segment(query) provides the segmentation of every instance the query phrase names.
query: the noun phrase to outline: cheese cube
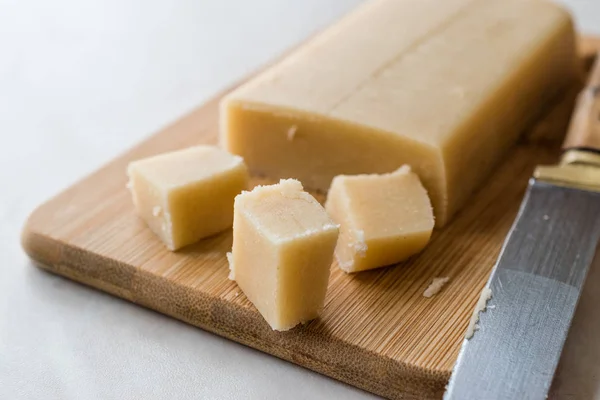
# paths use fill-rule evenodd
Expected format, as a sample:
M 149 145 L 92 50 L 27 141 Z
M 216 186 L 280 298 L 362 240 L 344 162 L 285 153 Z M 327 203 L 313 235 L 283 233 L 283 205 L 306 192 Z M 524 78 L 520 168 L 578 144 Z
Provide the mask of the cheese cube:
M 233 205 L 235 196 L 247 187 L 248 177 L 247 169 L 241 157 L 232 155 L 218 148 L 209 146 L 197 146 L 136 161 L 130 163 L 128 168 L 129 184 L 137 213 L 144 219 L 151 230 L 158 235 L 170 250 L 175 250 L 198 241 L 203 238 L 230 228 L 233 221 Z
M 338 230 L 321 205 L 309 194 L 304 191 L 299 181 L 289 179 L 275 185 L 255 187 L 251 192 L 244 192 L 235 198 L 234 213 L 233 244 L 232 251 L 228 256 L 231 271 L 230 278 L 235 280 L 247 297 L 256 307 L 272 329 L 281 331 L 290 329 L 298 324 L 316 318 L 323 307 Z
M 345 272 L 354 272 L 376 268 L 400 262 L 422 250 L 430 239 L 434 225 L 434 220 L 430 200 L 417 175 L 411 172 L 409 166 L 404 166 L 392 173 L 376 175 L 337 176 L 333 181 L 326 203 L 326 210 L 340 226 L 340 237 L 335 251 L 335 255 L 339 265 Z
M 569 14 L 560 7 L 542 0 L 406 1 L 385 0 L 370 2 L 274 66 L 226 96 L 221 105 L 221 141 L 227 150 L 243 156 L 252 171 L 274 177 L 293 177 L 301 180 L 308 188 L 326 190 L 336 174 L 389 173 L 404 164 L 411 165 L 427 189 L 434 207 L 437 226 L 443 226 L 467 201 L 526 127 L 535 120 L 546 104 L 570 84 L 578 73 L 574 29 Z

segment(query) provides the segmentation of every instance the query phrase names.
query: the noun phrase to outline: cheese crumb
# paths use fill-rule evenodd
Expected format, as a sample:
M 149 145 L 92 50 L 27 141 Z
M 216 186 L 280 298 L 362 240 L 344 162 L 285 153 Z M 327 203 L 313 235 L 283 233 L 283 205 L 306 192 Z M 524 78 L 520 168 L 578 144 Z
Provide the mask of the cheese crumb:
M 235 275 L 233 265 L 233 257 L 232 252 L 227 252 L 226 255 L 227 260 L 229 265 L 229 269 L 230 271 L 228 277 L 228 279 L 235 281 Z
M 155 217 L 159 217 L 162 212 L 162 208 L 159 206 L 154 206 L 152 210 L 152 215 Z
M 449 277 L 436 277 L 438 278 L 433 278 L 432 282 L 423 293 L 423 297 L 430 298 L 439 293 L 443 287 L 450 279 Z
M 294 138 L 296 134 L 298 127 L 295 125 L 293 125 L 288 129 L 287 134 L 287 139 L 288 141 L 292 141 Z
M 465 336 L 466 339 L 471 339 L 473 336 L 475 331 L 480 329 L 478 324 L 479 320 L 479 316 L 480 312 L 485 312 L 487 307 L 487 302 L 492 296 L 492 292 L 489 287 L 485 287 L 482 291 L 479 299 L 474 310 L 468 327 Z
M 545 221 L 549 220 L 549 216 L 548 215 L 544 215 L 543 218 L 544 222 Z

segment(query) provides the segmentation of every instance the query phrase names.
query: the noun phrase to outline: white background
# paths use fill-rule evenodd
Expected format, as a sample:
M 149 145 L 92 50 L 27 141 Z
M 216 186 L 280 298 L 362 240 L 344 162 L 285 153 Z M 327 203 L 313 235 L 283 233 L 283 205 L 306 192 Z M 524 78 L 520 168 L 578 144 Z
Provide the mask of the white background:
M 362 399 L 373 396 L 317 374 L 112 297 L 35 269 L 19 247 L 19 233 L 25 218 L 34 207 L 194 107 L 355 6 L 360 0 L 237 0 L 215 1 L 183 0 L 0 0 L 0 399 L 129 399 L 192 398 L 228 399 L 329 398 Z M 591 346 L 600 340 L 600 320 L 592 318 L 600 299 L 588 286 L 561 367 L 560 380 L 563 393 L 580 393 L 573 398 L 589 398 L 600 384 L 600 346 Z M 562 0 L 571 6 L 582 29 L 600 34 L 600 0 Z M 590 280 L 600 281 L 600 272 Z M 582 316 L 587 306 L 591 314 Z

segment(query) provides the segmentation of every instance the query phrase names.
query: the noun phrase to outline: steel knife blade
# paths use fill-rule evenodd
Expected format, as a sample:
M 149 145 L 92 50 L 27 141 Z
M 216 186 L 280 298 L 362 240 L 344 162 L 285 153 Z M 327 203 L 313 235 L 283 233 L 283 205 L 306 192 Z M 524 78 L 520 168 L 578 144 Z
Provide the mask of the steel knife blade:
M 475 333 L 464 341 L 444 397 L 445 400 L 469 399 L 486 400 L 543 399 L 547 397 L 588 270 L 598 252 L 600 239 L 600 61 L 598 57 L 587 86 L 581 93 L 568 131 L 560 164 L 555 166 L 538 167 L 530 181 L 524 200 L 484 291 L 492 294 L 485 312 L 473 311 L 480 316 Z

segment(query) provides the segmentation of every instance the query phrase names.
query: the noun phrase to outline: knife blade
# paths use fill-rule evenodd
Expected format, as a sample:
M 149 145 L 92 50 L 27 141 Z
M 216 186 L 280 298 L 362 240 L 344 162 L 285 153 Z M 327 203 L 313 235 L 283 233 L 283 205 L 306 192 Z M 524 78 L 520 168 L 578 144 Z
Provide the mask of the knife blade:
M 474 321 L 479 317 L 475 332 L 471 338 L 464 340 L 444 397 L 445 400 L 470 399 L 492 400 L 511 399 L 546 399 L 589 268 L 599 248 L 600 236 L 600 60 L 598 56 L 588 84 L 580 94 L 564 145 L 564 153 L 558 166 L 539 166 L 530 181 L 518 215 L 509 233 L 483 293 L 487 296 L 479 304 L 484 306 L 491 289 L 491 297 L 487 310 L 476 308 Z

